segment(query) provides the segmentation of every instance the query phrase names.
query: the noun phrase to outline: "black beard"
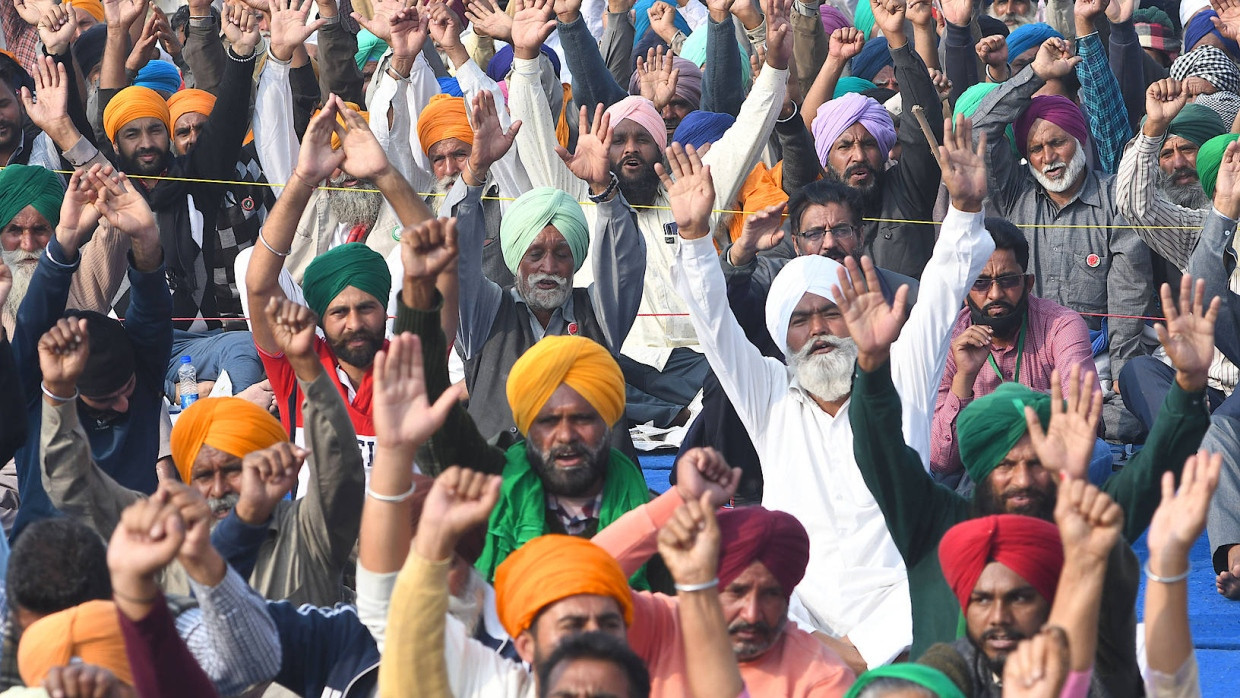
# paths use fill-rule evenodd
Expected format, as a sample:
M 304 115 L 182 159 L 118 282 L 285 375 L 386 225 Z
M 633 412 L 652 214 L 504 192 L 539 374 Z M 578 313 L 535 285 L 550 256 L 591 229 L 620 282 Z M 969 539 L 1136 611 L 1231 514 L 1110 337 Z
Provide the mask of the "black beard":
M 976 516 L 986 516 L 1000 514 L 1015 514 L 1029 516 L 1052 522 L 1056 498 L 1056 491 L 1053 484 L 1049 493 L 1031 487 L 1022 489 L 1010 488 L 1001 494 L 994 491 L 991 480 L 988 476 L 983 482 L 976 483 L 973 498 L 973 508 Z M 1010 510 L 1005 503 L 1005 498 L 1019 494 L 1030 498 L 1030 506 Z
M 130 157 L 117 155 L 121 160 L 122 170 L 128 174 L 151 176 L 158 175 L 167 169 L 172 153 L 163 150 L 161 157 L 152 165 L 148 167 L 138 160 L 139 156 L 151 153 L 160 154 L 158 150 L 152 148 L 136 150 Z
M 966 298 L 970 312 L 972 324 L 989 326 L 997 337 L 1007 340 L 1012 339 L 1018 331 L 1027 313 L 1028 307 L 1028 290 L 1022 294 L 1021 299 L 1014 307 L 1004 301 L 995 301 L 979 308 L 971 298 Z M 995 306 L 1010 308 L 1010 312 L 997 316 L 989 316 L 989 309 Z
M 371 365 L 377 352 L 382 346 L 383 339 L 381 335 L 377 336 L 364 329 L 343 334 L 337 338 L 328 340 L 329 345 L 336 357 L 343 362 L 359 368 L 366 368 Z M 367 344 L 356 350 L 348 348 L 348 342 L 360 338 L 365 339 Z
M 880 209 L 882 201 L 882 192 L 886 174 L 881 165 L 878 169 L 871 168 L 867 163 L 857 163 L 846 168 L 842 175 L 829 166 L 825 167 L 824 171 L 828 179 L 837 183 L 843 184 L 856 192 L 861 199 L 861 215 L 867 215 Z M 871 173 L 869 184 L 859 187 L 847 183 L 852 174 L 863 169 Z
M 558 496 L 577 498 L 587 496 L 606 475 L 610 454 L 610 430 L 603 434 L 598 447 L 592 451 L 584 442 L 576 441 L 569 444 L 555 446 L 543 452 L 527 440 L 527 457 L 531 466 L 538 476 L 546 493 Z M 586 467 L 564 472 L 553 463 L 554 458 L 560 455 L 569 455 L 583 453 Z
M 644 163 L 638 174 L 632 177 L 624 175 L 621 165 L 613 162 L 612 169 L 618 180 L 620 190 L 629 204 L 646 205 L 651 205 L 655 203 L 661 183 L 654 169 L 654 163 Z

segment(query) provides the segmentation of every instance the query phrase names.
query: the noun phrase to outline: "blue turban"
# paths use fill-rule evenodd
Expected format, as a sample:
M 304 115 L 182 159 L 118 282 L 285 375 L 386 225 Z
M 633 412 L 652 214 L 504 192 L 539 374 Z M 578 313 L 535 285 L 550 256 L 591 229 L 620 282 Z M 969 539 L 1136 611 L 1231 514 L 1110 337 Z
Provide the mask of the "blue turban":
M 504 81 L 511 69 L 514 58 L 512 45 L 506 45 L 498 50 L 489 62 L 485 71 L 486 75 L 496 82 Z M 544 44 L 539 50 L 550 59 L 556 77 L 560 77 L 560 61 L 556 53 Z
M 860 53 L 852 59 L 851 68 L 851 74 L 856 77 L 872 81 L 879 71 L 884 67 L 893 65 L 888 43 L 885 37 L 880 36 L 866 41 Z
M 1183 46 L 1185 53 L 1189 52 L 1207 35 L 1212 33 L 1218 37 L 1227 53 L 1233 58 L 1240 58 L 1240 46 L 1236 41 L 1224 37 L 1212 23 L 1211 18 L 1219 17 L 1214 9 L 1208 9 L 1197 13 L 1189 20 L 1184 30 Z
M 674 23 L 675 27 L 687 36 L 693 32 L 687 22 L 676 9 L 676 3 L 669 0 L 638 0 L 634 7 L 635 16 L 634 21 L 635 28 L 634 47 L 638 44 L 645 35 L 650 26 L 648 11 L 656 2 L 664 2 L 672 7 L 675 14 Z
M 1007 38 L 1009 60 L 1012 61 L 1030 49 L 1041 46 L 1049 38 L 1063 38 L 1062 34 L 1046 23 L 1040 22 L 1023 25 L 1010 32 Z
M 438 77 L 437 81 L 439 85 L 441 93 L 454 97 L 465 97 L 457 79 L 452 77 Z
M 589 243 L 588 224 L 580 204 L 566 192 L 550 187 L 538 187 L 527 192 L 512 203 L 501 219 L 500 228 L 500 242 L 505 264 L 515 275 L 521 260 L 535 238 L 547 225 L 554 226 L 567 241 L 574 259 L 574 271 L 579 270 L 583 264 L 587 254 Z
M 146 87 L 161 92 L 174 93 L 180 90 L 182 86 L 182 77 L 176 66 L 171 63 L 160 60 L 149 61 L 138 73 L 132 85 Z
M 683 146 L 692 145 L 696 148 L 700 148 L 705 144 L 719 140 L 723 135 L 735 122 L 735 117 L 729 114 L 695 110 L 684 117 L 673 134 L 673 142 L 678 142 Z
M 833 99 L 838 98 L 845 94 L 852 93 L 864 94 L 868 90 L 876 89 L 877 87 L 871 80 L 853 76 L 845 76 L 838 79 L 832 98 Z
M 366 63 L 378 61 L 388 48 L 388 44 L 368 30 L 362 29 L 357 35 L 358 50 L 355 54 L 355 61 L 359 69 L 363 68 Z

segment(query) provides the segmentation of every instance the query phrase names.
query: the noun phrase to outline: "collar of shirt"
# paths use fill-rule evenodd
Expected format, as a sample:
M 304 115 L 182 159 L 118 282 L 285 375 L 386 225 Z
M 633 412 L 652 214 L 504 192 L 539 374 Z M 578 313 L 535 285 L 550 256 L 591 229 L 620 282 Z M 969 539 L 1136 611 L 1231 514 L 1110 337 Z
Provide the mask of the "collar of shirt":
M 17 157 L 25 151 L 26 147 L 26 135 L 23 129 L 22 131 L 19 126 L 18 130 L 19 130 L 20 139 L 18 145 L 13 151 L 8 160 L 3 164 L 6 166 L 12 163 L 13 159 Z
M 580 505 L 574 503 L 553 495 L 546 495 L 547 507 L 560 521 L 568 535 L 579 535 L 587 529 L 589 522 L 598 518 L 598 513 L 601 507 L 602 495 L 601 490 L 599 494 Z
M 509 291 L 516 303 L 526 309 L 530 327 L 537 342 L 547 335 L 555 335 L 578 334 L 573 328 L 577 326 L 573 306 L 573 295 L 571 290 L 564 304 L 554 310 L 546 328 L 542 327 L 534 313 L 514 286 Z

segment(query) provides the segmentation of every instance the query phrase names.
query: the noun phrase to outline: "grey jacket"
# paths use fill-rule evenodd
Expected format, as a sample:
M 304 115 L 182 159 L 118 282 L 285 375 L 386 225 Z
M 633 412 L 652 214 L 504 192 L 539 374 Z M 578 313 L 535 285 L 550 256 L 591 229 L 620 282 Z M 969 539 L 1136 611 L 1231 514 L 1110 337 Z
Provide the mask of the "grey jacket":
M 1230 283 L 1236 264 L 1236 254 L 1233 246 L 1237 222 L 1225 217 L 1216 210 L 1211 209 L 1204 221 L 1199 241 L 1188 262 L 1187 273 L 1196 279 L 1205 279 L 1205 298 L 1210 299 L 1217 296 L 1221 299 L 1221 310 L 1215 329 L 1215 347 L 1231 362 L 1240 364 L 1240 296 L 1231 289 Z

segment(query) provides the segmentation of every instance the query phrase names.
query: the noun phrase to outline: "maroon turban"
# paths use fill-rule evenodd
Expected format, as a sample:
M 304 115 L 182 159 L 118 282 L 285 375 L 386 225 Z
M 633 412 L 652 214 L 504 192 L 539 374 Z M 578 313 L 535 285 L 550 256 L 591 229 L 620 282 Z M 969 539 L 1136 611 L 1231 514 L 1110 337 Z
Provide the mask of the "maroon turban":
M 939 545 L 939 558 L 944 577 L 958 599 L 962 609 L 966 609 L 977 582 L 988 562 L 997 562 L 1007 567 L 1031 584 L 1049 604 L 1053 601 L 1064 557 L 1058 529 L 1055 524 L 1032 517 L 1008 514 L 1000 514 L 966 521 L 953 526 L 944 536 Z
M 726 587 L 739 576 L 755 561 L 761 561 L 779 582 L 786 596 L 790 597 L 794 589 L 804 576 L 809 557 L 809 540 L 805 529 L 797 519 L 788 513 L 769 510 L 759 506 L 752 506 L 720 511 L 717 518 L 721 534 L 721 554 L 718 577 L 721 589 Z
M 1034 97 L 1029 106 L 1014 124 L 1014 133 L 1017 147 L 1022 155 L 1027 155 L 1029 133 L 1037 119 L 1044 119 L 1060 127 L 1074 137 L 1083 145 L 1089 136 L 1089 129 L 1085 118 L 1078 105 L 1066 98 L 1058 95 Z

